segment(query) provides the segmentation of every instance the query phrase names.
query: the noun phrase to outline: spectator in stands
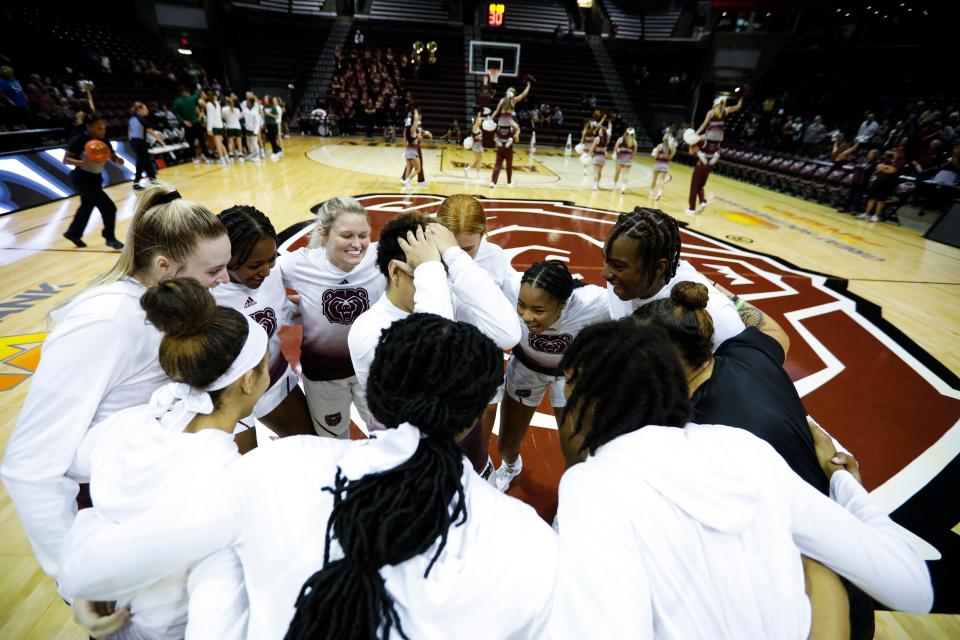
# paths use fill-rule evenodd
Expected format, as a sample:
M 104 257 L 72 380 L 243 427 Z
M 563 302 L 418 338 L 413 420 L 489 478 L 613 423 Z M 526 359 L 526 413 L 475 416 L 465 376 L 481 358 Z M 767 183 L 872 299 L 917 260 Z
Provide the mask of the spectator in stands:
M 821 116 L 817 115 L 811 123 L 806 128 L 803 132 L 801 154 L 809 156 L 817 156 L 820 145 L 826 134 L 826 128 L 822 122 Z
M 199 124 L 197 106 L 202 94 L 198 83 L 192 96 L 185 86 L 180 87 L 180 96 L 173 103 L 172 109 L 180 124 L 185 130 L 185 138 L 188 145 L 188 153 L 192 155 L 194 164 L 199 164 L 201 154 L 206 156 L 206 149 L 204 132 Z
M 874 173 L 874 178 L 867 191 L 867 203 L 865 211 L 856 217 L 859 219 L 874 222 L 881 221 L 887 198 L 892 195 L 897 183 L 897 179 L 904 166 L 904 152 L 901 146 L 888 151 L 883 162 L 877 164 Z
M 935 139 L 930 142 L 928 146 L 911 164 L 912 173 L 920 180 L 925 180 L 931 178 L 938 170 L 944 162 L 943 144 L 940 139 Z
M 141 177 L 145 174 L 149 179 L 151 183 L 156 183 L 156 171 L 148 147 L 147 136 L 153 137 L 154 131 L 149 125 L 147 118 L 149 111 L 146 105 L 142 102 L 135 102 L 133 106 L 133 112 L 128 122 L 128 139 L 136 157 L 136 167 L 132 187 L 136 192 L 145 189 L 140 183 Z
M 4 64 L 0 69 L 0 102 L 4 107 L 4 123 L 28 125 L 30 121 L 27 97 L 21 85 L 14 75 L 14 69 Z
M 879 126 L 875 119 L 875 114 L 869 111 L 866 115 L 865 120 L 861 123 L 856 136 L 856 140 L 864 144 L 870 143 Z
M 949 114 L 947 124 L 943 129 L 941 133 L 941 138 L 946 149 L 952 149 L 957 139 L 957 129 L 960 124 L 960 113 L 955 111 Z
M 564 115 L 560 106 L 558 105 L 554 107 L 553 115 L 552 115 L 554 126 L 557 128 L 562 128 L 564 120 Z

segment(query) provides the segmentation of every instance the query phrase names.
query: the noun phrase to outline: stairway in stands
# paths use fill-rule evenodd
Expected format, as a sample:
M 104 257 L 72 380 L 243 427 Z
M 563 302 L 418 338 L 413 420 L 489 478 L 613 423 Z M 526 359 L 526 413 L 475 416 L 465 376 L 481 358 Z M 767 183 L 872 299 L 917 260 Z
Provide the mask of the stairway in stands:
M 617 26 L 617 39 L 632 40 L 645 39 L 650 40 L 667 39 L 671 37 L 682 12 L 682 7 L 680 3 L 673 0 L 661 3 L 651 2 L 644 3 L 645 8 L 641 9 L 626 0 L 602 0 L 604 8 L 612 24 Z
M 622 81 L 617 69 L 600 39 L 596 37 L 588 37 L 588 43 L 607 86 L 615 106 L 626 124 L 635 128 L 638 147 L 644 148 L 652 148 L 653 144 L 650 136 L 645 127 L 637 117 L 634 111 L 632 101 Z
M 334 52 L 336 48 L 345 46 L 351 30 L 351 22 L 349 18 L 339 18 L 331 29 L 321 52 L 312 71 L 306 81 L 302 99 L 300 103 L 300 108 L 309 113 L 313 108 L 317 98 L 325 93 L 328 88 L 336 68 L 334 60 Z

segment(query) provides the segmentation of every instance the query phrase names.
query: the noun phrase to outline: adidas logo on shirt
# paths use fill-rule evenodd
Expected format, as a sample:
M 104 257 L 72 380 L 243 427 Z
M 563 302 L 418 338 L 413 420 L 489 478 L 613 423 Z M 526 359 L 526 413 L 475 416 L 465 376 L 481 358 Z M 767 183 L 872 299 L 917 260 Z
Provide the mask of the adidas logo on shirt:
M 347 280 L 345 279 L 338 284 L 341 285 L 345 285 L 349 284 Z
M 248 296 L 248 297 L 243 307 L 245 309 L 255 305 L 258 303 L 253 298 Z

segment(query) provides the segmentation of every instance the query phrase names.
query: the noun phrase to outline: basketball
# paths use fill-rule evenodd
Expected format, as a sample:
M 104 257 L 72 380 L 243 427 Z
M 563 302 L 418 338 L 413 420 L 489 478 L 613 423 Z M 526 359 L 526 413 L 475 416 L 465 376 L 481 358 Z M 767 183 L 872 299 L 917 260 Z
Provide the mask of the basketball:
M 700 137 L 693 128 L 689 128 L 683 131 L 682 137 L 684 142 L 688 145 L 695 145 L 700 141 Z
M 481 126 L 484 131 L 492 132 L 492 131 L 496 130 L 497 126 L 493 119 L 488 117 L 484 119 Z
M 91 139 L 84 145 L 84 153 L 87 159 L 96 162 L 104 162 L 110 159 L 112 152 L 111 147 L 103 141 L 98 139 Z
M 474 140 L 471 136 L 467 136 L 462 142 L 464 149 L 468 150 L 472 149 L 473 143 L 474 145 Z

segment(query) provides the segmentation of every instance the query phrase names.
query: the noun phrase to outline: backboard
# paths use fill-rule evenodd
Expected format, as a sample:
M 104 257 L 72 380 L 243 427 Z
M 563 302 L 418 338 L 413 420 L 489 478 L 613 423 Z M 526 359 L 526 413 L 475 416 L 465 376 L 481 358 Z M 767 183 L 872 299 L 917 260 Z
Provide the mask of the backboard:
M 470 44 L 469 55 L 469 74 L 487 75 L 489 69 L 494 68 L 500 69 L 500 75 L 504 77 L 518 77 L 521 45 L 517 43 L 495 42 L 472 40 Z

